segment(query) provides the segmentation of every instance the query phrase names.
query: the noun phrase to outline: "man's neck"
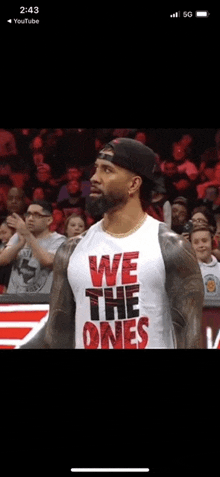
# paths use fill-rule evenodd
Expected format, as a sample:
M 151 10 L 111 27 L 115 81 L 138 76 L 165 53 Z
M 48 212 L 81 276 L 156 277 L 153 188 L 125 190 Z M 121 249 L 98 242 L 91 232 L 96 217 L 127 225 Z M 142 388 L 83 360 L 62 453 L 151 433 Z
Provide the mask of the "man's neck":
M 51 235 L 51 231 L 48 229 L 45 230 L 45 231 L 38 233 L 32 233 L 33 236 L 37 239 L 45 239 L 49 237 Z
M 126 233 L 133 229 L 144 216 L 146 215 L 141 206 L 140 201 L 133 200 L 131 199 L 125 206 L 119 209 L 113 209 L 107 212 L 104 216 L 104 221 L 103 223 L 105 231 L 116 234 L 121 234 Z

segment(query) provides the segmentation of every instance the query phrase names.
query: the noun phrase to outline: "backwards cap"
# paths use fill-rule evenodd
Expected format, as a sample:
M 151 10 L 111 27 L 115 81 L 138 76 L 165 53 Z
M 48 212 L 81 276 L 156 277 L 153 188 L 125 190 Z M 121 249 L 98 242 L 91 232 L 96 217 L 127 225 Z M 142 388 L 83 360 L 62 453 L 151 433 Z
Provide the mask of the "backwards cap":
M 131 171 L 139 175 L 147 178 L 153 182 L 155 182 L 155 178 L 154 174 L 156 167 L 155 154 L 152 149 L 151 149 L 140 142 L 129 138 L 117 138 L 107 144 L 99 154 L 98 158 L 107 160 L 113 163 Z M 105 147 L 109 146 L 113 147 L 114 155 L 112 156 L 105 154 Z

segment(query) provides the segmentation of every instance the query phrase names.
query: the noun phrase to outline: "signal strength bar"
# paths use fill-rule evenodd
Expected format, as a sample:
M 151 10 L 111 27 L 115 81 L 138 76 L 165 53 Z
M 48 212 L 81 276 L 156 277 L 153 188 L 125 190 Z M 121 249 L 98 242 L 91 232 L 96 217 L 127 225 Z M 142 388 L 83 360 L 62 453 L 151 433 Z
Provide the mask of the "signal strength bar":
M 180 11 L 179 11 L 177 12 L 176 12 L 170 15 L 171 18 L 176 18 L 180 17 Z

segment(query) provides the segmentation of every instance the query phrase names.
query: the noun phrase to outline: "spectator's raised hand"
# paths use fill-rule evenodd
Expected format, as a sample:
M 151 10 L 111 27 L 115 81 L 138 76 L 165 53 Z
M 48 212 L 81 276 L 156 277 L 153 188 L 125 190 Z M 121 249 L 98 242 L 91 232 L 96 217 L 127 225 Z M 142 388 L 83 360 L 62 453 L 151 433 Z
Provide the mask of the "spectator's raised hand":
M 18 214 L 14 213 L 13 214 L 7 217 L 7 222 L 8 226 L 14 228 L 21 238 L 22 237 L 26 238 L 25 237 L 30 234 L 29 230 L 28 230 L 24 221 Z

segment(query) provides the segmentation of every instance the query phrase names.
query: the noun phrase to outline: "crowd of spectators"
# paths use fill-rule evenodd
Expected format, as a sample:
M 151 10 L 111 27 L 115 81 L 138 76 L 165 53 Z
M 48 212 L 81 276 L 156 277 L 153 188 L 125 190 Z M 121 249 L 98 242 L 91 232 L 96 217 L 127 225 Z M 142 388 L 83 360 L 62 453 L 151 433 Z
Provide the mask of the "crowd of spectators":
M 180 134 L 176 140 L 167 139 L 166 148 L 157 148 L 160 134 L 155 130 L 147 129 L 14 129 L 8 130 L 0 129 L 0 293 L 10 292 L 9 282 L 12 271 L 16 269 L 16 279 L 22 283 L 23 290 L 40 292 L 45 289 L 46 275 L 42 278 L 42 267 L 53 268 L 53 259 L 43 256 L 38 248 L 46 246 L 49 254 L 53 255 L 58 245 L 67 238 L 78 235 L 101 218 L 93 217 L 86 212 L 86 201 L 90 191 L 91 166 L 94 162 L 98 152 L 108 142 L 117 137 L 129 137 L 137 140 L 154 149 L 157 163 L 157 183 L 152 193 L 151 202 L 146 208 L 147 212 L 157 219 L 166 222 L 169 227 L 187 240 L 191 240 L 193 227 L 200 225 L 210 228 L 212 248 L 210 256 L 215 257 L 215 264 L 220 262 L 220 130 L 214 130 L 212 147 L 207 147 L 201 151 L 204 139 L 203 132 L 195 138 L 193 132 Z M 33 214 L 44 222 L 33 232 L 36 243 L 30 240 L 24 225 L 28 219 L 31 223 Z M 200 153 L 196 154 L 195 142 L 201 142 Z M 14 212 L 20 219 L 8 219 Z M 48 237 L 53 237 L 52 246 L 47 244 Z M 24 237 L 23 242 L 18 240 L 18 233 Z M 166 142 L 166 130 L 162 139 Z

